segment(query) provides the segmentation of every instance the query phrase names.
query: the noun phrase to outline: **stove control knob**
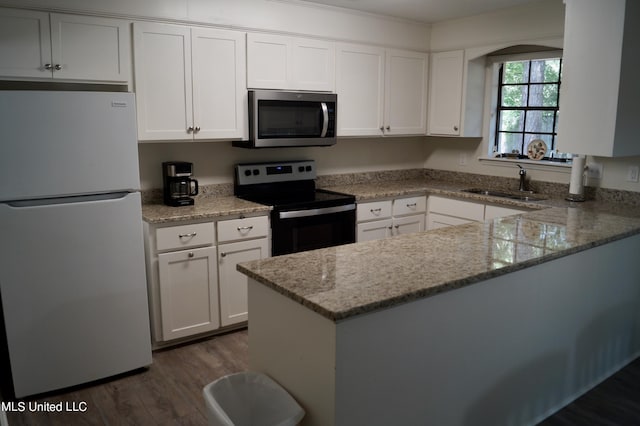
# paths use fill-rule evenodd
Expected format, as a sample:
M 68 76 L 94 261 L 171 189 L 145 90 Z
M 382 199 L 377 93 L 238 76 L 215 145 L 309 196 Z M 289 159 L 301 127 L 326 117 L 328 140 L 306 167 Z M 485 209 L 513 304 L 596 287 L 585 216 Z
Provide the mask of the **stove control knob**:
M 304 172 L 305 168 L 304 166 L 299 166 L 298 169 L 299 172 Z
M 312 166 L 308 165 L 307 167 L 306 165 L 306 171 L 309 172 L 312 170 Z
M 253 173 L 254 176 L 260 175 L 258 174 L 260 173 L 258 169 L 253 169 L 252 173 Z
M 246 176 L 250 176 L 251 175 L 251 171 L 247 169 L 247 170 L 244 171 L 244 175 Z

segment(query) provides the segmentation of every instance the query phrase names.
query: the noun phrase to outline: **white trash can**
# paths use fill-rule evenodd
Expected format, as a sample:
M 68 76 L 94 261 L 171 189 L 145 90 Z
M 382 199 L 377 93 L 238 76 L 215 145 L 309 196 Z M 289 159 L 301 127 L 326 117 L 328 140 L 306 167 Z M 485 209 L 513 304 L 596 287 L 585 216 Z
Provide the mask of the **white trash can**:
M 247 371 L 228 375 L 220 378 L 206 385 L 203 390 L 204 397 L 208 410 L 209 426 L 296 426 L 306 414 L 302 408 L 280 385 L 264 374 Z

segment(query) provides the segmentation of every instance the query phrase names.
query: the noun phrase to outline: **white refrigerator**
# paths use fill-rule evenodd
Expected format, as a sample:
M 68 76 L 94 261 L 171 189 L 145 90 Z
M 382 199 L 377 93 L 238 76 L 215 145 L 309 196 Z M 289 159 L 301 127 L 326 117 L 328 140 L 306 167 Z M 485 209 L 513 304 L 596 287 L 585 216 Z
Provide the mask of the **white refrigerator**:
M 130 93 L 35 91 L 0 91 L 0 293 L 15 397 L 38 394 L 96 380 L 150 365 L 152 361 L 144 258 L 134 95 Z

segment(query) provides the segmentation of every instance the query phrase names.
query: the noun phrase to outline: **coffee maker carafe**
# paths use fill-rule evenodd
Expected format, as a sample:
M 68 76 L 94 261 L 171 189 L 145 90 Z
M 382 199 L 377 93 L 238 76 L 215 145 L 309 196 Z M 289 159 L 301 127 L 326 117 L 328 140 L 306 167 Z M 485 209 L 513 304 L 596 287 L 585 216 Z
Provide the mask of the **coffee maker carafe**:
M 163 180 L 163 192 L 164 204 L 171 206 L 179 206 L 194 205 L 194 199 L 190 197 L 198 195 L 198 181 L 191 178 L 193 171 L 193 164 L 188 162 L 162 162 Z

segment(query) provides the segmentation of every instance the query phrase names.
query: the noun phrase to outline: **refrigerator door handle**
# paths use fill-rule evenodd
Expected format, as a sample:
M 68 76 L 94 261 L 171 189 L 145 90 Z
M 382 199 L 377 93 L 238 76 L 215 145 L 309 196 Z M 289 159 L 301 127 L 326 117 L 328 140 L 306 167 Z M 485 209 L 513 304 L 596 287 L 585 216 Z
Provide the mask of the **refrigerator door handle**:
M 67 204 L 100 201 L 104 201 L 121 199 L 127 196 L 131 192 L 125 191 L 117 192 L 99 194 L 72 196 L 26 200 L 10 201 L 5 203 L 8 205 L 15 208 L 24 208 L 46 206 L 52 205 Z

